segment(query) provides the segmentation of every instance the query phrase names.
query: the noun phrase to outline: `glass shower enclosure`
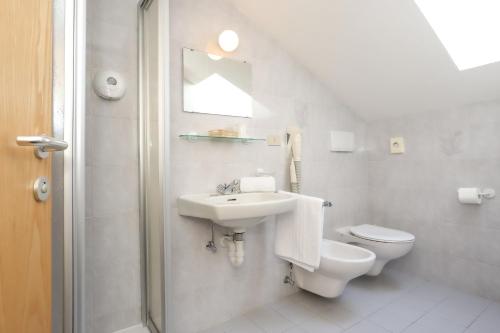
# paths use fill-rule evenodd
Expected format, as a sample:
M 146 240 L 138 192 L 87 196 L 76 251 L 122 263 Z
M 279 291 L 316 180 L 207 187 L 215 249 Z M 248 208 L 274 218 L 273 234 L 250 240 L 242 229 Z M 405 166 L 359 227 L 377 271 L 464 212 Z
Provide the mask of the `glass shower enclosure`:
M 143 321 L 152 332 L 165 332 L 163 311 L 164 297 L 164 270 L 163 215 L 163 190 L 162 186 L 165 176 L 162 157 L 163 145 L 162 125 L 163 117 L 161 101 L 162 101 L 161 68 L 159 33 L 160 22 L 159 7 L 159 0 L 145 0 L 140 4 L 139 11 L 139 94 L 140 182 L 141 197 L 140 208 L 142 232 L 143 266 Z

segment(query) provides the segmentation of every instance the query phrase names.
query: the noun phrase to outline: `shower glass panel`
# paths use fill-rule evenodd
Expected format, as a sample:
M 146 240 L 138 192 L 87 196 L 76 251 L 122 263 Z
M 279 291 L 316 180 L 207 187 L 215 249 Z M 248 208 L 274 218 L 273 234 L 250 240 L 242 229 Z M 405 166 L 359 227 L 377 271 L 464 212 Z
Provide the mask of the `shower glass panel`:
M 151 331 L 162 332 L 162 266 L 162 237 L 163 233 L 162 222 L 162 195 L 160 167 L 159 116 L 159 101 L 160 95 L 159 86 L 158 29 L 158 1 L 145 1 L 140 7 L 140 53 L 141 87 L 140 91 L 141 163 L 142 215 L 143 223 L 146 266 L 145 272 L 146 290 L 146 321 Z

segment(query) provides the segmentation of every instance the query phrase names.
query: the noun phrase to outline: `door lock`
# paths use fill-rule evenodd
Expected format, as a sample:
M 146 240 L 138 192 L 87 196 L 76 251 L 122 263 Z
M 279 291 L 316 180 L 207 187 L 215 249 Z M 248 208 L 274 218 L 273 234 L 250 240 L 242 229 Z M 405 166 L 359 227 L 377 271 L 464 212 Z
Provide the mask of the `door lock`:
M 33 189 L 35 198 L 37 201 L 42 202 L 46 201 L 49 197 L 50 189 L 50 185 L 47 177 L 43 176 L 40 176 L 35 180 Z

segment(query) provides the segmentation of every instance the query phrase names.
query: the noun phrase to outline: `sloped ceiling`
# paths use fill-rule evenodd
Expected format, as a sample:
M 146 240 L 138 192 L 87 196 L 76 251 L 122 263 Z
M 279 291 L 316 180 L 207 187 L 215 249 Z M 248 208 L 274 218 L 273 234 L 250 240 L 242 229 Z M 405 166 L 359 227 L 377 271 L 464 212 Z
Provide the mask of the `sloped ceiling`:
M 471 103 L 500 99 L 500 62 L 460 72 L 457 68 L 413 0 L 229 0 L 258 27 L 269 34 L 287 51 L 330 87 L 340 100 L 367 120 L 378 119 L 423 111 L 448 109 Z

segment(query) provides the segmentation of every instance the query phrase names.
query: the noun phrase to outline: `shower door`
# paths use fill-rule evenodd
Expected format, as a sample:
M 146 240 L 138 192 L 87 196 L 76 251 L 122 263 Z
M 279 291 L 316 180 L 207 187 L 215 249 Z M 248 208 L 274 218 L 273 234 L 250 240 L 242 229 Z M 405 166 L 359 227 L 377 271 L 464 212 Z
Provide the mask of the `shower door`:
M 139 11 L 139 26 L 140 36 L 139 40 L 140 68 L 140 132 L 141 186 L 141 216 L 143 228 L 143 246 L 145 269 L 143 269 L 146 289 L 144 288 L 146 302 L 143 316 L 149 328 L 154 332 L 165 332 L 163 320 L 164 284 L 163 264 L 164 260 L 163 245 L 163 189 L 161 185 L 163 181 L 162 164 L 161 123 L 162 118 L 161 107 L 161 97 L 159 43 L 159 0 L 148 0 L 141 3 Z

